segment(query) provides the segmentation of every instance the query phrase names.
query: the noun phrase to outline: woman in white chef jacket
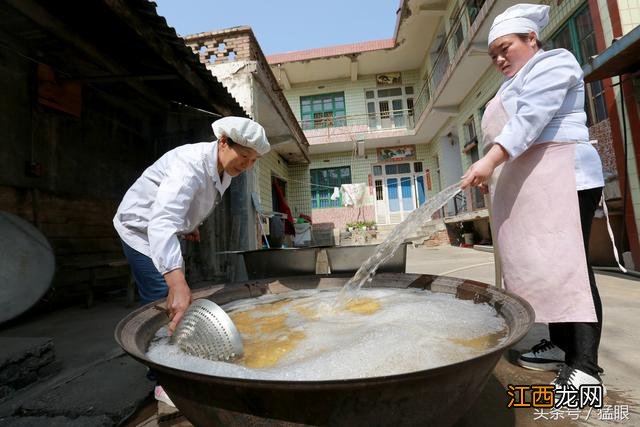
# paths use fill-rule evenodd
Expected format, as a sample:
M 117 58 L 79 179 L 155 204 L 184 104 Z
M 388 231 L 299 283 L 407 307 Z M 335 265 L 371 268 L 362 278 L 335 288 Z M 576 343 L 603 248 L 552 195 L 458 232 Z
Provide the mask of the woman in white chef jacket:
M 262 126 L 249 119 L 237 117 L 225 117 L 211 124 L 217 141 L 183 145 L 168 152 L 147 169 L 128 190 L 118 208 L 113 223 L 123 243 L 123 248 L 132 270 L 143 304 L 166 297 L 170 320 L 169 328 L 173 331 L 191 302 L 191 292 L 185 278 L 179 238 L 183 237 L 192 240 L 199 240 L 198 226 L 207 218 L 229 185 L 233 177 L 252 167 L 256 160 L 271 149 Z
M 561 369 L 553 383 L 559 387 L 601 384 L 597 359 L 602 321 L 602 309 L 593 274 L 588 265 L 586 253 L 592 219 L 604 184 L 600 159 L 594 147 L 590 145 L 584 109 L 584 86 L 582 71 L 574 56 L 565 49 L 541 50 L 538 33 L 548 22 L 549 6 L 518 3 L 495 18 L 489 34 L 489 54 L 495 67 L 507 78 L 487 107 L 482 121 L 483 135 L 487 146 L 484 157 L 472 165 L 462 178 L 463 189 L 471 185 L 489 188 L 492 199 L 492 226 L 496 231 L 505 287 L 528 301 L 534 308 L 537 322 L 549 323 L 552 341 L 544 341 L 519 358 L 518 364 L 535 369 Z

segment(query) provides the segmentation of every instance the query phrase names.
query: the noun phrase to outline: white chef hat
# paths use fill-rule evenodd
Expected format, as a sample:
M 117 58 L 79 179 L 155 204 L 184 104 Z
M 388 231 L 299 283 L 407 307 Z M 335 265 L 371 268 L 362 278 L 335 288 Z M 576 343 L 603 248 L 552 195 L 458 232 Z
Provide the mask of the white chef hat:
M 488 39 L 488 45 L 498 38 L 510 34 L 519 34 L 533 32 L 539 35 L 539 32 L 549 23 L 549 14 L 550 6 L 544 5 L 521 3 L 510 7 L 495 18 L 490 29 Z
M 218 140 L 221 136 L 226 136 L 236 143 L 253 149 L 260 155 L 264 155 L 270 151 L 270 145 L 268 141 L 263 127 L 255 121 L 245 118 L 240 117 L 228 116 L 215 121 L 212 125 L 213 131 Z

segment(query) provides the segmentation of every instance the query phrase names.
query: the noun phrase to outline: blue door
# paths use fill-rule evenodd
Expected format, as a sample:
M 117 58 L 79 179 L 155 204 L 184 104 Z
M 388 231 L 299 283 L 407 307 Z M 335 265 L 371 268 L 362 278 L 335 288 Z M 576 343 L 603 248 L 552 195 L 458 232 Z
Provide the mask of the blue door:
M 388 196 L 388 203 L 389 213 L 396 214 L 391 222 L 398 222 L 405 218 L 408 213 L 414 210 L 416 206 L 414 196 L 414 189 L 412 176 L 401 176 L 386 179 L 386 183 Z

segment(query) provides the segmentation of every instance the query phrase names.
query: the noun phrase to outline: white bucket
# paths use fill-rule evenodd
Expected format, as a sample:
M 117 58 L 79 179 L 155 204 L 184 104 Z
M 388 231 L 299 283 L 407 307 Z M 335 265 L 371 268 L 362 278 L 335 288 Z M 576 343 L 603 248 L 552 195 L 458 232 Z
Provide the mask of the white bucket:
M 468 245 L 473 245 L 474 241 L 473 236 L 474 236 L 473 233 L 464 233 L 463 235 L 464 243 Z

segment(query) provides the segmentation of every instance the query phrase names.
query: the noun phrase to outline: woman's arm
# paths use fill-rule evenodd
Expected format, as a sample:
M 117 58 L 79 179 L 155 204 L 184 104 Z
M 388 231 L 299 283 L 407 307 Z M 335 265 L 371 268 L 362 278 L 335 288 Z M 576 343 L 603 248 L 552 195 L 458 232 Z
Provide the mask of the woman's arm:
M 152 208 L 152 213 L 147 230 L 151 253 L 151 257 L 156 267 L 164 277 L 168 287 L 167 307 L 170 319 L 169 329 L 172 333 L 191 302 L 191 292 L 182 269 L 183 261 L 180 245 L 177 235 L 183 228 L 186 215 L 193 199 L 196 195 L 199 187 L 198 178 L 194 175 L 185 175 L 180 169 L 165 179 L 159 187 Z
M 508 160 L 509 156 L 506 150 L 500 144 L 494 144 L 483 158 L 472 164 L 465 174 L 462 177 L 461 188 L 465 189 L 469 186 L 486 186 L 488 180 L 496 167 Z
M 180 320 L 191 303 L 192 299 L 192 295 L 183 271 L 180 267 L 165 274 L 164 277 L 169 289 L 166 306 L 169 311 L 169 317 L 170 321 L 169 326 L 169 330 L 173 333 Z
M 493 142 L 501 145 L 508 153 L 510 158 L 516 158 L 526 150 L 538 137 L 561 107 L 569 90 L 582 80 L 582 70 L 572 54 L 565 49 L 550 56 L 546 56 L 549 52 L 542 53 L 542 59 L 531 59 L 539 61 L 531 69 L 522 71 L 526 71 L 521 92 L 516 95 L 516 111 L 510 118 L 502 131 Z

